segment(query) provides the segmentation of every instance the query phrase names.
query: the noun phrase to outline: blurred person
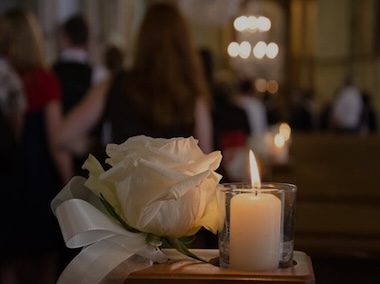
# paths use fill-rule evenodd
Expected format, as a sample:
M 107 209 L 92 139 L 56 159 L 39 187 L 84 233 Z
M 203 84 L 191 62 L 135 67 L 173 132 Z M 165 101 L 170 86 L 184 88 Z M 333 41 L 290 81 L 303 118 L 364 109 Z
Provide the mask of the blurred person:
M 19 220 L 14 218 L 12 213 L 15 209 L 19 198 L 19 194 L 23 186 L 22 182 L 19 177 L 21 171 L 20 154 L 20 140 L 22 128 L 22 121 L 26 105 L 26 102 L 20 79 L 8 61 L 10 42 L 10 24 L 4 16 L 0 14 L 0 138 L 0 183 L 2 204 L 0 207 L 0 221 L 2 228 L 2 232 L 0 235 L 0 283 L 12 283 L 12 275 L 9 271 L 8 260 L 13 256 L 13 236 L 14 222 Z
M 238 105 L 246 111 L 247 116 L 249 120 L 250 128 L 250 135 L 262 135 L 266 130 L 267 132 L 268 125 L 265 106 L 261 100 L 256 96 L 254 86 L 252 81 L 248 79 L 242 79 L 239 85 L 239 95 L 237 99 Z
M 313 90 L 300 90 L 298 91 L 293 91 L 291 95 L 291 102 L 289 123 L 292 129 L 292 130 L 304 132 L 310 132 L 315 130 L 318 128 L 317 121 L 314 109 L 313 100 Z
M 53 70 L 59 81 L 61 87 L 63 100 L 63 111 L 65 115 L 80 101 L 91 86 L 103 80 L 108 75 L 107 70 L 99 65 L 95 65 L 91 63 L 88 50 L 89 34 L 89 28 L 85 18 L 80 14 L 74 14 L 67 19 L 60 27 L 60 39 L 61 53 L 58 59 L 53 65 Z M 75 175 L 80 175 L 85 176 L 87 172 L 81 169 L 81 167 L 87 157 L 86 155 L 73 155 L 73 163 Z M 83 137 L 82 145 L 85 146 L 87 138 L 93 145 L 97 143 L 94 138 L 95 134 L 91 133 L 88 137 Z
M 136 40 L 135 52 L 131 68 L 117 74 L 92 88 L 81 103 L 71 112 L 65 121 L 57 140 L 60 145 L 75 151 L 75 140 L 85 134 L 95 125 L 101 121 L 108 126 L 108 139 L 103 143 L 123 143 L 127 138 L 137 135 L 144 135 L 164 138 L 193 136 L 197 139 L 202 150 L 206 153 L 212 152 L 212 126 L 210 112 L 210 105 L 211 99 L 208 91 L 199 56 L 192 40 L 188 26 L 175 4 L 160 3 L 149 5 Z
M 57 79 L 49 69 L 46 63 L 42 33 L 38 22 L 35 16 L 31 11 L 21 8 L 13 8 L 4 14 L 10 25 L 10 47 L 9 60 L 20 76 L 26 96 L 27 106 L 23 121 L 20 146 L 22 169 L 17 177 L 25 183 L 18 193 L 18 199 L 9 215 L 13 220 L 13 229 L 8 233 L 12 234 L 12 243 L 8 244 L 11 252 L 7 261 L 7 268 L 4 278 L 8 279 L 9 283 L 55 283 L 57 276 L 57 248 L 63 240 L 56 219 L 50 210 L 50 202 L 72 175 L 70 157 L 53 143 L 53 137 L 57 134 L 61 121 L 61 95 Z
M 121 47 L 120 47 L 115 44 L 109 43 L 111 44 L 108 44 L 104 52 L 104 63 L 106 68 L 107 68 L 111 75 L 114 75 L 123 70 L 124 66 L 124 53 Z
M 88 49 L 89 39 L 90 33 L 88 25 L 85 18 L 80 14 L 74 14 L 65 21 L 60 28 L 60 40 L 61 52 L 59 57 L 53 65 L 53 70 L 56 75 L 57 76 L 62 87 L 63 95 L 63 101 L 64 113 L 67 113 L 75 104 L 79 102 L 90 86 L 104 80 L 107 75 L 107 70 L 102 66 L 93 64 L 90 60 Z
M 2 15 L 0 15 L 0 114 L 4 127 L 1 131 L 8 131 L 6 136 L 6 132 L 2 132 L 1 139 L 1 161 L 0 170 L 3 171 L 7 170 L 11 158 L 12 152 L 7 151 L 6 143 L 15 144 L 19 142 L 22 129 L 22 119 L 26 106 L 26 102 L 21 82 L 13 67 L 9 64 L 8 60 L 10 39 L 10 26 L 6 18 Z
M 363 105 L 363 109 L 361 117 L 361 132 L 365 134 L 371 134 L 376 133 L 378 128 L 377 123 L 377 115 L 374 107 L 372 103 L 371 96 L 366 90 L 361 93 L 362 97 Z
M 210 90 L 211 93 L 212 91 L 212 86 L 214 79 L 214 60 L 212 51 L 208 48 L 207 47 L 203 47 L 198 49 L 198 51 L 200 55 L 202 65 L 206 79 L 207 82 Z
M 214 100 L 213 117 L 215 149 L 223 151 L 223 160 L 219 170 L 223 177 L 223 182 L 227 182 L 234 181 L 236 176 L 235 173 L 230 171 L 230 166 L 233 162 L 241 150 L 246 148 L 247 140 L 250 135 L 250 126 L 248 117 L 246 112 L 237 102 L 239 95 L 239 81 L 233 72 L 227 70 L 223 70 L 216 74 L 213 91 Z
M 274 125 L 280 123 L 283 119 L 282 120 L 282 115 L 278 105 L 278 99 L 276 94 L 273 94 L 267 91 L 263 94 L 263 100 L 266 110 L 267 120 L 268 126 Z
M 331 114 L 332 115 L 331 120 L 334 129 L 336 133 L 345 134 L 351 134 L 358 133 L 360 128 L 360 120 L 363 108 L 363 104 L 360 92 L 354 84 L 351 75 L 344 78 L 343 84 L 341 88 L 338 92 L 336 97 L 332 105 Z

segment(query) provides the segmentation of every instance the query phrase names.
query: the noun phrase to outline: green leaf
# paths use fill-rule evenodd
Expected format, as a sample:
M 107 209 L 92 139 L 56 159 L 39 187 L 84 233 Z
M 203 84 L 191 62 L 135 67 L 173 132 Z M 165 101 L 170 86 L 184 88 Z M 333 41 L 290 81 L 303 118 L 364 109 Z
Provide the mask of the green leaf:
M 188 245 L 192 243 L 196 238 L 195 234 L 194 236 L 192 236 L 180 237 L 179 240 L 181 242 L 185 245 L 187 246 Z
M 159 247 L 163 244 L 163 238 L 155 235 L 153 234 L 148 234 L 146 239 L 147 243 L 148 243 L 154 247 L 158 248 Z
M 165 238 L 168 243 L 179 252 L 187 256 L 192 258 L 203 262 L 207 263 L 209 262 L 197 256 L 188 250 L 188 249 L 185 245 L 180 239 L 166 238 Z
M 100 199 L 103 205 L 109 214 L 119 222 L 120 222 L 123 227 L 127 230 L 131 232 L 138 233 L 142 232 L 134 228 L 125 222 L 123 218 L 118 214 L 113 206 L 106 200 L 102 194 L 100 194 Z

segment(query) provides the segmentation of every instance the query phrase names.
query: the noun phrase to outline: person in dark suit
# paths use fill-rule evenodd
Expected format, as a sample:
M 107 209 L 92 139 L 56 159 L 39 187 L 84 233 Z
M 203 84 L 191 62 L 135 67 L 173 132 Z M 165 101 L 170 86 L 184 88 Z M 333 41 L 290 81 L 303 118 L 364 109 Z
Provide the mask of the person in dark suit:
M 75 14 L 70 17 L 62 24 L 60 38 L 62 50 L 59 58 L 53 65 L 53 70 L 58 78 L 62 90 L 63 112 L 66 114 L 81 101 L 84 96 L 91 86 L 107 76 L 106 69 L 92 64 L 89 58 L 88 50 L 89 32 L 89 28 L 85 18 L 80 14 Z M 88 155 L 73 155 L 73 160 L 74 174 L 79 175 L 86 176 L 87 172 L 83 171 L 81 168 Z M 84 138 L 83 142 L 86 148 L 97 144 L 95 137 L 96 128 L 95 126 L 93 132 Z

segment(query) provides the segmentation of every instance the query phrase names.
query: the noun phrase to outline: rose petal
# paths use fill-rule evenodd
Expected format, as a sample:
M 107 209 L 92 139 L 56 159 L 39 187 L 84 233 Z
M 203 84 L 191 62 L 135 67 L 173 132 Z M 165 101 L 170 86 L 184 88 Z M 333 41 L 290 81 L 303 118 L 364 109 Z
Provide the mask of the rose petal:
M 110 195 L 114 194 L 122 207 L 122 213 L 128 224 L 144 232 L 152 233 L 157 235 L 175 238 L 194 234 L 203 226 L 215 233 L 220 228 L 223 221 L 223 204 L 218 195 L 219 191 L 216 188 L 222 176 L 214 172 L 219 166 L 222 158 L 221 153 L 217 151 L 205 156 L 198 145 L 198 141 L 192 137 L 187 138 L 157 139 L 145 136 L 135 136 L 118 145 L 114 144 L 107 145 L 106 150 L 109 157 L 106 162 L 113 166 L 106 172 L 93 169 L 89 183 L 99 193 L 105 191 Z
M 103 168 L 99 162 L 91 153 L 81 168 L 89 170 L 89 176 L 85 183 L 86 188 L 87 187 L 98 196 L 102 194 L 107 201 L 113 206 L 118 213 L 122 212 L 120 204 L 116 196 L 114 184 L 108 181 L 99 178 L 104 172 Z

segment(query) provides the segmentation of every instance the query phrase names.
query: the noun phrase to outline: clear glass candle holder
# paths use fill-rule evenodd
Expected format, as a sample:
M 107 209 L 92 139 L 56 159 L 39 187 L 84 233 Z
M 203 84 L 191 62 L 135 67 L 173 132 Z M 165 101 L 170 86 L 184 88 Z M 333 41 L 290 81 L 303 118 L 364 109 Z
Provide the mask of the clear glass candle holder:
M 294 234 L 294 223 L 296 199 L 296 193 L 297 189 L 295 185 L 284 183 L 261 183 L 260 194 L 271 194 L 277 197 L 281 203 L 281 212 L 279 233 L 278 262 L 277 268 L 279 267 L 284 268 L 293 266 Z M 223 229 L 219 234 L 219 266 L 225 268 L 230 268 L 230 243 L 231 199 L 235 196 L 241 194 L 254 193 L 251 188 L 251 184 L 242 182 L 243 183 L 233 183 L 223 184 L 221 189 L 224 193 L 225 201 L 225 210 L 226 214 Z M 247 216 L 242 222 L 249 223 L 251 217 Z M 266 216 L 262 216 L 262 224 L 266 224 Z M 251 252 L 247 252 L 243 257 L 250 257 L 246 255 Z M 256 238 L 254 234 L 252 238 Z M 268 252 L 268 254 L 273 252 Z

